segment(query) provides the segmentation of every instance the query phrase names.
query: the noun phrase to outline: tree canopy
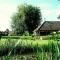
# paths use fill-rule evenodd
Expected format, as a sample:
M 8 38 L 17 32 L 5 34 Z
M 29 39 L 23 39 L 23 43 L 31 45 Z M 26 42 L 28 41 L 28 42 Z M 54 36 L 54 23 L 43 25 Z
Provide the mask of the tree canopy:
M 60 15 L 56 18 L 60 19 Z
M 23 5 L 19 5 L 17 9 L 17 12 L 14 13 L 11 18 L 12 19 L 11 24 L 12 28 L 15 32 L 17 34 L 22 34 L 26 31 L 27 31 L 32 34 L 34 29 L 36 29 L 40 23 L 42 19 L 40 8 L 30 5 L 24 4 Z

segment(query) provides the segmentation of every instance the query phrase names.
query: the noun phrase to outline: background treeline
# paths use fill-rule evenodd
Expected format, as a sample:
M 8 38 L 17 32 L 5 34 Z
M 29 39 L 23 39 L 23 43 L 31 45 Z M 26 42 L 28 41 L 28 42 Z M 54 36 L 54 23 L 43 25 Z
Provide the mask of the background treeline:
M 6 29 L 6 31 L 0 31 L 0 39 L 1 37 L 2 36 L 8 36 L 9 32 L 9 29 Z
M 0 31 L 0 36 L 7 36 L 9 34 L 5 31 Z

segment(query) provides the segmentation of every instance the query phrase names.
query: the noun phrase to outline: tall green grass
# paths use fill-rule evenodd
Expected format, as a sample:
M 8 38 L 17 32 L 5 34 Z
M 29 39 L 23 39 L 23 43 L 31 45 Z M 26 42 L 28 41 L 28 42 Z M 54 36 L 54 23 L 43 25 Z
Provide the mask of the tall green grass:
M 5 37 L 3 36 L 2 39 L 0 40 L 0 56 L 4 56 L 4 55 L 7 55 L 3 58 L 6 60 L 10 59 L 10 57 L 11 55 L 26 54 L 26 53 L 35 53 L 35 55 L 37 60 L 57 60 L 60 59 L 60 41 L 58 40 L 59 38 L 57 39 L 56 37 L 59 35 L 56 35 L 52 38 L 52 36 L 51 35 L 48 35 L 48 36 L 41 36 L 43 38 L 43 40 L 37 39 L 34 40 L 34 38 L 32 36 L 29 36 L 27 37 L 27 36 L 23 36 L 21 37 L 21 36 L 19 36 L 17 37 L 17 36 L 5 36 Z M 44 40 L 44 39 L 47 39 L 47 40 Z M 53 40 L 52 40 L 53 39 Z
M 40 59 L 40 60 L 46 59 L 47 60 L 49 59 L 49 60 L 52 60 L 53 59 L 53 60 L 59 59 L 59 56 L 60 56 L 60 41 L 55 41 L 55 40 L 21 40 L 20 38 L 19 40 L 13 39 L 11 40 L 11 39 L 2 39 L 0 40 L 0 57 L 1 55 L 7 55 L 7 57 L 5 57 L 5 59 L 8 59 L 10 55 L 17 55 L 17 54 L 36 53 L 36 58 L 38 60 Z M 18 41 L 19 41 L 19 42 Z M 18 43 L 17 42 L 18 42 Z
M 32 39 L 32 36 L 3 36 L 0 38 L 5 39 L 21 39 L 19 38 L 24 39 Z

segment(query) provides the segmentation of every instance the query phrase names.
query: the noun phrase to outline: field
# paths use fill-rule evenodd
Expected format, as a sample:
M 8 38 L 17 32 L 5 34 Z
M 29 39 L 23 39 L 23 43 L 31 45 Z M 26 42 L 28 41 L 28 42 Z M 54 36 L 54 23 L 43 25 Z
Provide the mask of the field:
M 60 40 L 55 37 L 56 38 L 51 38 L 51 36 L 41 36 L 43 40 L 40 40 L 38 35 L 37 39 L 36 37 L 28 36 L 3 36 L 0 40 L 0 60 L 59 60 L 60 58 Z

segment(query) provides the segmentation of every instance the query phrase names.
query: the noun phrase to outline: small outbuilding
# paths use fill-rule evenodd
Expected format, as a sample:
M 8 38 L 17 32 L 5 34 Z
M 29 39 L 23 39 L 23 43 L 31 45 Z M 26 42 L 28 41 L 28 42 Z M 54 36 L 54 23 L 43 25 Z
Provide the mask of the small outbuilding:
M 51 32 L 55 31 L 59 31 L 60 29 L 60 21 L 46 21 L 44 22 L 34 30 L 35 33 L 40 35 L 40 34 L 44 35 L 43 34 L 45 35 Z

